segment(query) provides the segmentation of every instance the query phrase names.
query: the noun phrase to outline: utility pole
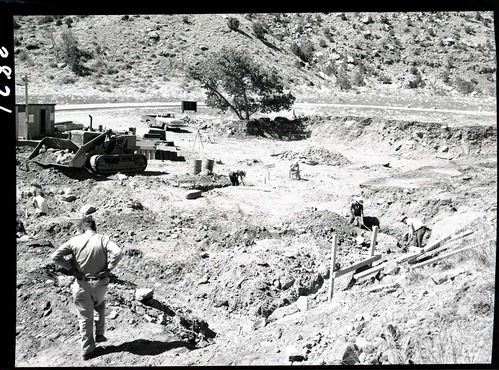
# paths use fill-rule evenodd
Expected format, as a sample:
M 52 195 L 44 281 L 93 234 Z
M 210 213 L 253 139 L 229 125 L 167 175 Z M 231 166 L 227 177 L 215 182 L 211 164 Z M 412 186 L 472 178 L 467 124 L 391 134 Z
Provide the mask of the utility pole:
M 28 140 L 32 138 L 30 138 L 29 127 L 29 113 L 28 108 L 29 110 L 28 99 L 28 74 L 25 74 L 24 78 L 25 92 L 25 120 L 26 132 L 26 136 Z
M 28 97 L 28 74 L 26 73 L 24 77 L 22 77 L 23 82 L 24 80 L 25 92 L 25 121 L 26 135 L 26 139 L 30 139 L 29 128 L 29 115 L 28 108 L 29 110 Z M 21 84 L 17 83 L 17 85 L 23 86 Z

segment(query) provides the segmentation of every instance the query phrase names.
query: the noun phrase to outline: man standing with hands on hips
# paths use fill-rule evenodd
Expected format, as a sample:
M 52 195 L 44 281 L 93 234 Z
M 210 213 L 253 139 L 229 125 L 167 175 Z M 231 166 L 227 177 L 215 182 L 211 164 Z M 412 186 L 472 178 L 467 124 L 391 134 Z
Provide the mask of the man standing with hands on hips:
M 96 342 L 102 342 L 107 340 L 104 335 L 105 329 L 105 296 L 109 282 L 109 272 L 114 269 L 123 256 L 121 248 L 109 237 L 97 233 L 95 219 L 87 216 L 80 220 L 78 227 L 84 232 L 73 237 L 59 247 L 52 255 L 52 259 L 55 263 L 68 270 L 76 278 L 72 286 L 73 299 L 78 312 L 83 360 L 87 360 L 96 356 Z M 94 319 L 95 321 L 95 340 L 94 337 Z

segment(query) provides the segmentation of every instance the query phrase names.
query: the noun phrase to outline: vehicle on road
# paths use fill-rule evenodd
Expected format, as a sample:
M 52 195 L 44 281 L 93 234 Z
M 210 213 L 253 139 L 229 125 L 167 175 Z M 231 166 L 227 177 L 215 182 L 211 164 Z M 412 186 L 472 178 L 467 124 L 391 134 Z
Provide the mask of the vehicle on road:
M 174 112 L 164 112 L 164 113 L 153 115 L 143 115 L 141 121 L 145 122 L 149 127 L 154 128 L 159 128 L 164 130 L 173 129 L 178 129 L 182 127 L 186 126 L 186 124 L 183 120 L 176 118 Z
M 62 122 L 58 122 L 54 123 L 54 129 L 56 134 L 73 130 L 81 130 L 84 128 L 84 124 L 78 123 L 71 121 L 64 121 Z

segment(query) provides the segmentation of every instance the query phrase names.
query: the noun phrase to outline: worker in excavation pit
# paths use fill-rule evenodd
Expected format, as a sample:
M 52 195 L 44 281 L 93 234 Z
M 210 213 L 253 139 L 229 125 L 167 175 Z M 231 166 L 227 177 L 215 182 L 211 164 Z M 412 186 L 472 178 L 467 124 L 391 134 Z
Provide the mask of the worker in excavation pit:
M 421 248 L 423 247 L 422 242 L 423 242 L 423 238 L 428 228 L 421 220 L 414 218 L 410 218 L 404 215 L 400 219 L 400 221 L 405 223 L 408 227 L 408 242 L 414 241 L 412 242 L 416 247 Z
M 241 170 L 236 170 L 238 171 L 230 171 L 228 176 L 231 182 L 232 186 L 237 186 L 241 183 L 238 181 L 240 181 L 244 184 L 243 178 L 247 175 L 246 174 L 245 172 Z
M 107 340 L 104 335 L 105 329 L 105 297 L 110 280 L 109 272 L 114 269 L 123 256 L 121 248 L 109 237 L 97 233 L 95 219 L 86 216 L 79 221 L 78 228 L 84 232 L 73 237 L 59 247 L 51 256 L 53 261 L 65 269 L 76 278 L 72 285 L 72 293 L 79 319 L 80 341 L 82 350 L 83 360 L 87 360 L 96 357 L 99 353 L 96 342 L 102 342 Z M 94 323 L 95 325 L 95 340 L 94 337 Z
M 34 217 L 38 217 L 43 216 L 48 214 L 48 210 L 47 201 L 45 197 L 43 192 L 39 189 L 34 190 L 34 196 L 32 201 L 32 205 L 35 211 L 34 212 Z
M 351 224 L 355 222 L 355 225 L 359 227 L 360 229 L 364 224 L 364 208 L 363 201 L 360 197 L 356 197 L 350 206 L 350 216 L 349 223 Z
M 296 179 L 300 180 L 301 179 L 299 166 L 299 162 L 297 161 L 293 163 L 292 163 L 290 167 L 289 173 L 289 177 L 292 179 Z

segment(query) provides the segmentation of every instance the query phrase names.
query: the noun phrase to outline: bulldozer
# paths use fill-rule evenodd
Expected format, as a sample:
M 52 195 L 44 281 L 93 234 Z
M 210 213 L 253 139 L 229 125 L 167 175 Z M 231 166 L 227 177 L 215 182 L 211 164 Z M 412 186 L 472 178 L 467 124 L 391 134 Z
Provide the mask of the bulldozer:
M 89 172 L 96 175 L 109 175 L 118 173 L 131 174 L 143 172 L 147 166 L 147 156 L 137 153 L 136 136 L 125 133 L 120 135 L 110 130 L 101 132 L 97 131 L 74 130 L 69 133 L 69 138 L 43 137 L 30 155 L 29 159 L 45 167 L 52 167 L 62 169 L 85 169 Z

